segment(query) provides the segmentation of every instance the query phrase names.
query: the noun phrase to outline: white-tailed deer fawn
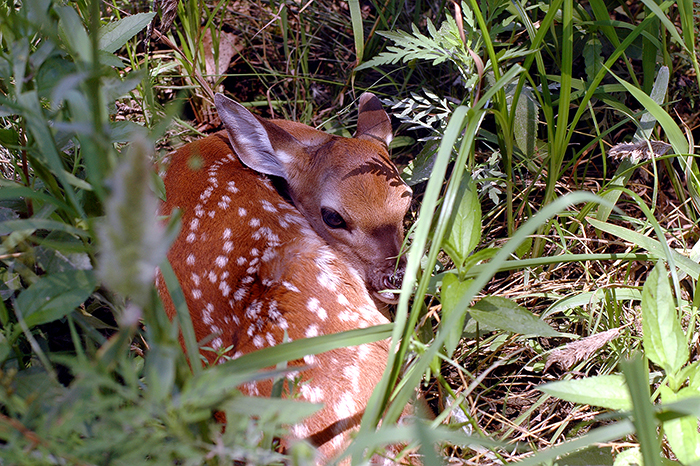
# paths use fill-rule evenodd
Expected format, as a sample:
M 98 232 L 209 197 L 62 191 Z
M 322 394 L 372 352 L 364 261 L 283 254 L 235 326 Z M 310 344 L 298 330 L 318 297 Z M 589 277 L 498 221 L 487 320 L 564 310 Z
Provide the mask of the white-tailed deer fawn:
M 226 130 L 190 144 L 173 154 L 164 179 L 167 199 L 162 210 L 167 216 L 177 207 L 182 210 L 182 229 L 168 256 L 184 292 L 198 340 L 211 336 L 214 349 L 231 347 L 231 358 L 282 342 L 285 334 L 292 340 L 340 332 L 389 322 L 377 307 L 395 300 L 392 294 L 381 291 L 399 286 L 405 262 L 398 259 L 403 238 L 402 224 L 412 195 L 388 157 L 387 146 L 391 138 L 391 124 L 378 99 L 369 93 L 360 97 L 357 135 L 353 139 L 333 136 L 295 122 L 259 119 L 242 106 L 218 94 L 215 103 Z M 294 427 L 293 434 L 318 446 L 324 463 L 347 445 L 349 432 L 358 425 L 369 396 L 380 379 L 387 360 L 388 341 L 340 349 L 289 363 L 310 367 L 302 372 L 301 398 L 308 401 L 324 403 L 324 408 L 303 424 Z M 270 394 L 270 382 L 243 387 L 248 394 L 266 396 Z M 162 283 L 160 288 L 168 314 L 175 315 L 173 306 Z M 284 181 L 274 185 L 266 175 Z

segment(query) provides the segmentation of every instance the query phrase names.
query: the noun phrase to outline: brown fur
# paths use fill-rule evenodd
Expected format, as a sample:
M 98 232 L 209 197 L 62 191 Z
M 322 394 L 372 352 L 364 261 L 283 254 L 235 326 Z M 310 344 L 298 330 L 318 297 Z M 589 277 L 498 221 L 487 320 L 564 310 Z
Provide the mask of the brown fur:
M 285 329 L 292 340 L 386 323 L 387 319 L 378 311 L 358 272 L 343 261 L 312 229 L 304 217 L 275 191 L 267 178 L 243 166 L 233 152 L 226 133 L 221 132 L 186 146 L 173 155 L 165 180 L 167 199 L 161 212 L 167 216 L 176 207 L 182 209 L 182 231 L 169 253 L 169 258 L 182 287 L 198 340 L 214 336 L 208 345 L 216 348 L 232 346 L 229 356 L 235 357 L 282 341 Z M 325 407 L 305 423 L 292 429 L 297 437 L 309 439 L 319 447 L 324 461 L 333 457 L 347 445 L 349 431 L 357 425 L 369 396 L 381 377 L 387 359 L 388 341 L 383 341 L 356 347 L 344 348 L 294 361 L 290 365 L 306 364 L 312 367 L 302 373 L 301 399 L 325 403 Z M 270 382 L 242 387 L 250 395 L 270 396 Z M 172 318 L 176 312 L 161 282 L 160 289 L 168 313 Z M 213 353 L 205 352 L 206 356 L 213 362 Z

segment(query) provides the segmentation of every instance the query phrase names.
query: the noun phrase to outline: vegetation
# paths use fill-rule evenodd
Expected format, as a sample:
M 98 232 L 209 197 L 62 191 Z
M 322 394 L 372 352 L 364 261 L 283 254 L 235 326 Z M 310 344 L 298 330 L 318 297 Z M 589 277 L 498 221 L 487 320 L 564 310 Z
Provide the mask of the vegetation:
M 380 444 L 397 439 L 419 441 L 425 464 L 462 460 L 483 465 L 520 459 L 525 464 L 696 464 L 700 461 L 698 331 L 700 259 L 700 175 L 696 153 L 700 70 L 697 54 L 700 12 L 692 0 L 626 2 L 593 0 L 426 2 L 260 2 L 256 0 L 161 2 L 159 16 L 127 1 L 0 1 L 0 331 L 0 464 L 277 464 L 309 464 L 312 452 L 298 444 L 285 460 L 272 446 L 288 425 L 312 413 L 315 407 L 285 399 L 261 400 L 242 396 L 234 387 L 262 376 L 258 371 L 304 355 L 393 335 L 391 359 L 349 452 L 357 462 Z M 220 125 L 211 107 L 213 91 L 225 91 L 265 115 L 296 119 L 344 135 L 352 125 L 353 98 L 367 88 L 384 98 L 400 124 L 392 149 L 416 195 L 407 239 L 408 267 L 393 326 L 288 343 L 212 367 L 189 366 L 197 351 L 186 311 L 174 323 L 167 320 L 151 280 L 158 264 L 176 302 L 180 290 L 164 257 L 178 221 L 162 229 L 154 213 L 161 185 L 149 164 L 174 147 Z M 409 427 L 393 423 L 418 390 L 432 413 Z M 210 414 L 222 410 L 230 421 L 224 433 Z M 187 350 L 177 341 L 182 328 Z

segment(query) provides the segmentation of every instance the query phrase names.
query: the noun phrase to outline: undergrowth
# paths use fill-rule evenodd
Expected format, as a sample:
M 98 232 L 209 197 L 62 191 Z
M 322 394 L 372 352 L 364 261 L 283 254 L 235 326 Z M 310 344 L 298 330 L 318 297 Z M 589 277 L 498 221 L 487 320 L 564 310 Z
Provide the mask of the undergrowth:
M 698 118 L 697 6 L 692 2 L 572 2 L 394 2 L 377 3 L 220 1 L 161 2 L 157 21 L 141 4 L 40 1 L 0 3 L 0 221 L 0 464 L 280 464 L 311 464 L 313 453 L 300 443 L 285 458 L 275 450 L 275 439 L 316 407 L 288 400 L 244 398 L 234 387 L 276 373 L 259 371 L 308 354 L 393 336 L 390 361 L 348 454 L 357 462 L 388 440 L 418 440 L 427 465 L 443 462 L 557 464 L 695 464 L 700 461 L 697 279 L 700 275 L 700 184 L 695 142 Z M 210 368 L 186 363 L 197 358 L 197 343 L 188 338 L 188 315 L 170 323 L 152 286 L 153 269 L 159 266 L 171 290 L 178 290 L 164 256 L 177 228 L 177 219 L 162 228 L 154 210 L 163 186 L 149 166 L 171 148 L 220 126 L 212 105 L 213 92 L 226 92 L 264 116 L 299 120 L 337 134 L 350 135 L 354 97 L 367 88 L 381 97 L 397 118 L 393 152 L 416 196 L 409 219 L 408 267 L 393 326 L 287 343 Z M 421 420 L 407 427 L 393 424 L 418 391 L 427 403 Z M 211 414 L 223 410 L 229 421 L 224 432 Z M 185 350 L 177 338 L 182 328 Z

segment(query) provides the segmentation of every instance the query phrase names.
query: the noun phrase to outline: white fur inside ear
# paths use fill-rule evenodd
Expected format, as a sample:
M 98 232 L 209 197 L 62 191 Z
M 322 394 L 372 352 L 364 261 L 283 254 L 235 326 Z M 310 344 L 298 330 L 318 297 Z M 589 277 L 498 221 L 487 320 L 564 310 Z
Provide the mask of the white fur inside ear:
M 276 154 L 268 133 L 260 121 L 243 106 L 221 94 L 215 94 L 215 103 L 218 113 L 227 130 L 232 145 L 242 162 L 253 170 L 273 176 L 286 177 L 284 164 L 289 157 L 287 153 L 280 157 Z

